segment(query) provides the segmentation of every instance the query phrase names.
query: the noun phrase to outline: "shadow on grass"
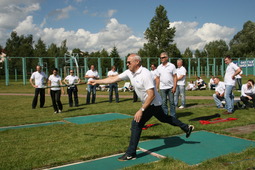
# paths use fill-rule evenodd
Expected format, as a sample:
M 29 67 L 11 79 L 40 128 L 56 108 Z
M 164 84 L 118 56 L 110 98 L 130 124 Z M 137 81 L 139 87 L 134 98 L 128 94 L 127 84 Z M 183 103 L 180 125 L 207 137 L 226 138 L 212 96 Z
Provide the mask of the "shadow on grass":
M 149 150 L 150 152 L 154 152 L 162 150 L 169 148 L 171 148 L 179 146 L 183 144 L 192 144 L 190 145 L 194 144 L 201 143 L 197 141 L 186 141 L 177 136 L 173 136 L 175 137 L 164 138 L 164 145 L 160 146 L 150 149 Z M 138 158 L 146 155 L 146 153 L 142 153 L 140 154 L 137 155 Z
M 192 115 L 193 114 L 195 113 L 192 112 L 181 112 L 183 113 L 178 113 L 176 114 L 178 118 Z
M 198 105 L 198 103 L 189 103 L 191 104 L 186 104 L 186 106 L 187 108 Z

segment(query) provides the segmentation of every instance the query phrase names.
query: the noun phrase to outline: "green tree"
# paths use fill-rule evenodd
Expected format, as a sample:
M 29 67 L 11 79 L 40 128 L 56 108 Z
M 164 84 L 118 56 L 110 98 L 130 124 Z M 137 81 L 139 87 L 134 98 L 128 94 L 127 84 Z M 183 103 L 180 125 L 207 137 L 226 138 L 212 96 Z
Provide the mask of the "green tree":
M 217 41 L 213 41 L 207 44 L 206 44 L 204 48 L 207 53 L 207 56 L 211 58 L 224 58 L 226 54 L 228 51 L 228 46 L 224 40 L 215 40 Z
M 243 29 L 235 35 L 229 44 L 230 46 L 230 50 L 233 58 L 234 57 L 244 58 L 247 57 L 255 57 L 255 22 L 249 21 L 248 21 L 243 25 Z
M 123 59 L 122 61 L 118 52 L 117 47 L 114 46 L 111 52 L 110 53 L 110 57 L 113 58 L 114 58 L 114 65 L 115 65 L 117 70 L 120 72 L 124 71 L 122 69 L 123 63 Z
M 169 53 L 170 55 L 172 51 L 171 44 L 175 35 L 175 28 L 170 28 L 169 25 L 170 22 L 167 16 L 167 12 L 164 7 L 161 5 L 157 7 L 155 11 L 155 15 L 150 22 L 150 27 L 146 29 L 145 33 L 145 37 L 148 41 L 148 43 L 144 44 L 144 51 L 146 52 L 146 56 L 149 57 L 155 57 L 160 55 L 160 53 L 164 51 Z
M 37 57 L 47 57 L 47 52 L 46 45 L 43 41 L 43 39 L 42 41 L 40 37 L 35 45 L 34 52 L 34 56 Z

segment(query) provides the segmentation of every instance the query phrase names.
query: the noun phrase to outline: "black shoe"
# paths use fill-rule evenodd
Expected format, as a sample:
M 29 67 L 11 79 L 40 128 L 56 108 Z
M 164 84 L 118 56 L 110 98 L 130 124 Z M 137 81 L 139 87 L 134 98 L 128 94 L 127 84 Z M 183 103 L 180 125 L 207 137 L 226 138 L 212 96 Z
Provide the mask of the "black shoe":
M 188 131 L 186 133 L 186 138 L 190 138 L 189 137 L 194 129 L 194 126 L 192 125 L 188 125 Z
M 118 158 L 119 161 L 123 161 L 132 160 L 136 159 L 136 155 L 134 156 L 130 156 L 125 153 L 124 155 Z

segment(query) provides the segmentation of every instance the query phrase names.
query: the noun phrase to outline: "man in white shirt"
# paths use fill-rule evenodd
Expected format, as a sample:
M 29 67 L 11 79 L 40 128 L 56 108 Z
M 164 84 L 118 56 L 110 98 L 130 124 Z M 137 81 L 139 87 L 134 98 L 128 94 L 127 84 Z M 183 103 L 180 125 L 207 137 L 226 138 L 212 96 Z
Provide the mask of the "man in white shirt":
M 178 108 L 182 109 L 185 108 L 186 104 L 186 101 L 185 96 L 186 98 L 185 91 L 186 75 L 187 70 L 186 72 L 185 66 L 184 68 L 183 65 L 183 61 L 182 59 L 178 59 L 177 62 L 177 66 L 178 68 L 176 69 L 177 75 L 177 86 L 176 91 L 174 95 L 174 98 L 175 106 L 178 107 L 179 96 L 181 96 L 181 106 Z
M 221 80 L 217 77 L 214 78 L 215 90 L 215 94 L 213 94 L 213 96 L 215 103 L 218 109 L 219 108 L 224 108 L 221 102 L 224 100 L 225 86 L 224 82 L 220 81 Z
M 153 77 L 153 78 L 155 81 L 156 85 L 159 85 L 159 74 L 157 70 L 157 65 L 155 64 L 151 64 L 151 73 Z M 160 88 L 156 86 L 156 89 Z
M 233 90 L 235 86 L 235 76 L 239 74 L 241 72 L 241 68 L 240 68 L 235 64 L 232 61 L 231 57 L 229 56 L 228 56 L 224 58 L 225 64 L 229 65 L 227 66 L 224 78 L 225 88 L 225 95 L 226 107 L 227 111 L 223 112 L 223 114 L 232 114 L 234 110 L 234 97 Z
M 72 107 L 73 107 L 73 100 L 72 95 L 74 95 L 75 108 L 76 107 L 78 107 L 78 89 L 76 85 L 73 84 L 78 83 L 80 83 L 80 81 L 79 77 L 74 75 L 74 70 L 70 70 L 70 75 L 69 75 L 62 81 L 66 84 L 69 85 L 67 88 L 68 97 L 69 101 L 69 106 Z
M 212 74 L 210 81 L 209 79 L 209 86 L 210 90 L 215 90 L 215 86 L 214 79 L 215 78 Z
M 115 93 L 116 103 L 119 103 L 119 99 L 118 88 L 118 84 L 116 83 L 113 83 L 109 84 L 109 101 L 111 104 L 113 97 L 113 89 Z M 110 71 L 108 72 L 107 76 L 109 77 L 113 77 L 118 75 L 118 71 L 117 73 L 116 68 L 115 66 L 112 66 Z
M 164 123 L 168 123 L 174 126 L 179 126 L 186 134 L 187 139 L 195 127 L 192 125 L 188 125 L 183 123 L 179 120 L 174 117 L 168 116 L 163 111 L 161 104 L 162 104 L 162 100 L 156 89 L 154 81 L 152 75 L 149 70 L 141 66 L 141 57 L 136 54 L 131 54 L 127 59 L 128 70 L 125 71 L 117 76 L 113 77 L 109 77 L 105 79 L 99 80 L 92 80 L 88 83 L 93 85 L 102 83 L 104 84 L 117 82 L 123 80 L 130 80 L 136 92 L 142 103 L 142 107 L 138 109 L 134 116 L 134 119 L 132 120 L 131 135 L 129 146 L 125 154 L 118 159 L 121 161 L 136 159 L 136 151 L 139 141 L 142 129 L 147 121 L 149 121 L 152 116 L 155 116 L 159 120 Z
M 95 102 L 96 96 L 96 85 L 94 85 L 88 84 L 87 89 L 87 95 L 86 104 L 90 104 L 90 96 L 92 92 L 92 104 L 96 103 Z M 90 70 L 87 71 L 84 77 L 88 79 L 88 81 L 99 79 L 99 75 L 97 71 L 96 69 L 95 71 L 95 66 L 93 65 L 91 65 Z
M 41 71 L 41 66 L 37 65 L 36 68 L 37 71 L 32 73 L 30 80 L 30 84 L 35 88 L 35 93 L 32 103 L 32 109 L 35 109 L 37 104 L 38 98 L 39 93 L 40 95 L 40 108 L 44 108 L 43 107 L 45 103 L 45 88 L 41 88 L 44 86 L 47 81 L 47 77 L 44 72 Z M 34 83 L 33 81 L 34 79 Z
M 245 104 L 241 107 L 243 108 L 246 108 L 251 107 L 255 108 L 255 95 L 254 80 L 250 79 L 249 79 L 247 83 L 242 85 L 241 92 L 241 98 L 240 96 L 241 101 Z M 252 101 L 253 105 L 251 106 L 249 102 L 250 101 Z
M 176 69 L 175 65 L 169 62 L 168 61 L 168 56 L 166 52 L 164 52 L 160 54 L 160 57 L 162 64 L 161 64 L 157 67 L 159 82 L 160 83 L 156 82 L 157 83 L 156 87 L 159 87 L 161 96 L 163 101 L 162 107 L 166 115 L 168 115 L 168 110 L 167 99 L 169 100 L 170 108 L 170 114 L 172 117 L 176 117 L 176 112 L 174 100 L 174 94 L 176 90 L 177 82 L 177 78 Z

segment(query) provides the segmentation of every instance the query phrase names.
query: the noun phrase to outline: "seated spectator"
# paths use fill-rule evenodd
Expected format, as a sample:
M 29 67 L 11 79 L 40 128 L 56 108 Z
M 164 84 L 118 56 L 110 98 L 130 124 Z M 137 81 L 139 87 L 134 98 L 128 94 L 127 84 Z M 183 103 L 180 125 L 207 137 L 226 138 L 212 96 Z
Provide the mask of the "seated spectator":
M 224 108 L 222 104 L 223 99 L 224 101 L 225 86 L 224 82 L 220 81 L 221 80 L 217 77 L 214 78 L 215 90 L 215 94 L 213 94 L 213 96 L 215 103 L 218 109 L 219 108 Z
M 192 81 L 188 82 L 188 86 L 187 84 L 186 89 L 187 91 L 191 91 L 196 90 L 196 88 L 195 83 L 191 80 Z
M 241 98 L 240 96 L 241 101 L 245 104 L 241 107 L 243 108 L 246 108 L 251 107 L 255 108 L 255 95 L 254 80 L 250 79 L 249 79 L 247 83 L 242 85 L 241 92 Z M 252 101 L 253 105 L 250 104 L 249 101 Z
M 197 89 L 201 90 L 205 90 L 206 88 L 206 84 L 202 78 L 201 77 L 197 77 L 196 83 Z
M 209 86 L 210 90 L 215 90 L 215 86 L 214 79 L 215 77 L 213 75 L 209 81 Z

